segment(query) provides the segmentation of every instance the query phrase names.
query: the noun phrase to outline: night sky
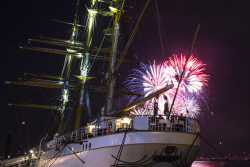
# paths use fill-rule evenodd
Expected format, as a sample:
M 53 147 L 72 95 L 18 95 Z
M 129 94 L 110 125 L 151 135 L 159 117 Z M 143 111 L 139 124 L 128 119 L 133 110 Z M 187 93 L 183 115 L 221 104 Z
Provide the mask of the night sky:
M 156 8 L 155 0 L 152 0 L 141 24 L 144 28 L 138 30 L 133 43 L 133 50 L 139 57 L 140 61 L 155 60 L 158 64 L 173 54 L 183 54 L 187 56 L 198 22 L 201 26 L 192 54 L 200 60 L 206 65 L 205 73 L 210 75 L 208 91 L 208 97 L 209 111 L 203 111 L 199 118 L 201 125 L 201 135 L 224 154 L 234 156 L 244 156 L 244 152 L 250 155 L 250 119 L 249 96 L 250 92 L 249 81 L 250 44 L 249 40 L 250 36 L 249 32 L 250 28 L 249 18 L 250 14 L 249 9 L 250 5 L 250 1 L 246 0 L 236 1 L 232 2 L 224 0 L 217 1 L 213 0 L 205 1 L 192 0 L 188 1 L 184 0 L 157 0 L 160 15 L 166 39 L 163 40 L 164 52 L 164 57 L 162 54 L 158 30 L 156 24 L 156 20 L 153 12 Z M 72 5 L 75 1 L 61 2 L 58 0 L 13 0 L 1 2 L 1 98 L 0 125 L 1 128 L 0 149 L 0 157 L 4 156 L 7 139 L 8 131 L 12 131 L 12 135 L 11 156 L 18 156 L 17 151 L 20 151 L 20 137 L 24 127 L 22 127 L 21 122 L 26 120 L 25 132 L 28 136 L 25 137 L 26 144 L 31 148 L 39 141 L 42 128 L 47 111 L 36 109 L 31 110 L 26 108 L 9 107 L 7 103 L 21 103 L 29 100 L 30 91 L 37 88 L 33 88 L 27 89 L 22 86 L 5 85 L 5 81 L 15 81 L 26 72 L 42 73 L 46 74 L 46 64 L 53 66 L 49 61 L 57 62 L 53 58 L 45 60 L 40 57 L 33 52 L 33 57 L 19 49 L 19 45 L 27 45 L 27 38 L 37 38 L 43 33 L 48 31 L 51 20 L 60 10 L 60 12 L 68 5 Z M 201 139 L 202 148 L 198 156 L 211 157 L 220 156 Z M 146 49 L 142 44 L 144 38 L 146 38 Z M 137 0 L 143 4 L 147 0 Z M 63 61 L 63 56 L 60 56 L 59 61 Z M 81 5 L 87 2 L 80 0 Z M 54 92 L 44 92 L 49 94 Z

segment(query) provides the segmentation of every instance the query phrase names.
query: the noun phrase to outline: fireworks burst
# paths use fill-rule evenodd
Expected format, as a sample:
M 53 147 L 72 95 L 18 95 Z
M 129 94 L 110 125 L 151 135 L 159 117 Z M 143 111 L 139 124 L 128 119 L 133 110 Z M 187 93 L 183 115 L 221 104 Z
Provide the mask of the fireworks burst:
M 177 88 L 180 77 L 183 71 L 184 65 L 186 61 L 186 57 L 181 55 L 180 59 L 175 55 L 173 55 L 173 58 L 169 58 L 169 60 L 164 62 L 163 65 L 156 65 L 154 61 L 154 63 L 149 65 L 141 63 L 141 70 L 134 69 L 133 72 L 125 82 L 126 87 L 133 93 L 143 95 L 139 98 L 143 98 L 161 89 L 170 83 L 174 83 L 174 88 L 164 93 L 160 94 L 158 98 L 154 98 L 148 101 L 144 105 L 144 109 L 152 110 L 154 102 L 158 102 L 159 109 L 158 113 L 163 116 L 164 112 L 164 103 L 168 103 L 170 107 Z M 199 115 L 200 107 L 200 101 L 205 102 L 206 95 L 203 90 L 204 86 L 207 86 L 208 78 L 209 76 L 203 73 L 205 69 L 205 64 L 204 64 L 196 58 L 191 55 L 187 63 L 186 67 L 175 103 L 174 107 L 173 109 L 176 115 L 182 115 L 194 118 Z M 130 103 L 139 97 L 134 95 L 129 102 Z M 168 98 L 167 102 L 164 98 L 164 95 Z
M 208 78 L 209 76 L 203 73 L 206 64 L 201 64 L 203 63 L 196 58 L 195 58 L 191 55 L 187 63 L 186 68 L 184 72 L 180 87 L 180 91 L 184 94 L 200 94 L 204 86 L 207 86 Z M 165 72 L 167 74 L 171 76 L 171 80 L 172 80 L 175 86 L 175 88 L 177 88 L 178 82 L 181 76 L 186 61 L 186 57 L 182 55 L 178 59 L 177 55 L 173 55 L 173 58 L 170 57 L 169 60 L 164 62 Z
M 195 98 L 193 97 L 185 97 L 187 98 L 183 98 L 182 102 L 178 101 L 175 105 L 174 109 L 175 109 L 178 115 L 182 115 L 186 117 L 195 118 L 197 118 L 199 116 L 200 112 L 200 107 L 197 102 Z
M 151 111 L 149 109 L 142 107 L 137 107 L 132 110 L 134 111 L 131 111 L 131 114 L 138 115 L 151 115 Z
M 143 95 L 139 98 L 143 98 L 165 87 L 169 83 L 170 77 L 170 76 L 165 74 L 165 69 L 163 65 L 156 65 L 154 61 L 153 66 L 151 63 L 147 64 L 141 63 L 141 67 L 142 71 L 135 69 L 133 71 L 134 73 L 130 75 L 125 83 L 126 87 L 132 92 L 136 94 L 139 94 Z M 158 101 L 160 110 L 159 114 L 163 114 L 163 110 L 164 100 L 163 95 L 162 93 L 159 97 Z M 157 98 L 153 98 L 145 103 L 144 107 L 148 109 L 152 109 L 153 104 L 156 99 Z M 130 98 L 129 104 L 133 101 L 139 97 L 134 95 L 131 99 Z

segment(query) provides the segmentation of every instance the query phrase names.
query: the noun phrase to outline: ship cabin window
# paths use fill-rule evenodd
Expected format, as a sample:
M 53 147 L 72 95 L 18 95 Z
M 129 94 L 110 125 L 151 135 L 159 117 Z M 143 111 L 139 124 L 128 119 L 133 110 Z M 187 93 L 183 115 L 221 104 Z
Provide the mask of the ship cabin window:
M 84 145 L 83 143 L 82 150 L 83 152 L 84 149 Z
M 89 149 L 91 149 L 91 143 L 89 143 Z
M 85 148 L 87 151 L 87 142 Z

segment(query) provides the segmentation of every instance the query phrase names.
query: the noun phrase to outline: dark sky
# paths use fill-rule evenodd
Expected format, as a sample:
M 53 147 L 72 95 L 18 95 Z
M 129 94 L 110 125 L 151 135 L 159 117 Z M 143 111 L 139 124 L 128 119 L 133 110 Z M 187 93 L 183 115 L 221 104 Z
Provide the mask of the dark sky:
M 182 54 L 187 55 L 198 23 L 202 24 L 192 53 L 205 64 L 207 64 L 205 73 L 210 74 L 209 87 L 209 103 L 210 111 L 203 111 L 199 118 L 201 125 L 201 135 L 209 141 L 213 145 L 225 154 L 244 156 L 244 151 L 250 154 L 250 127 L 249 122 L 250 118 L 249 97 L 250 92 L 249 83 L 249 68 L 250 54 L 249 46 L 250 28 L 249 20 L 250 14 L 249 9 L 250 5 L 250 1 L 246 0 L 236 1 L 229 1 L 223 0 L 217 1 L 213 0 L 205 1 L 192 0 L 188 1 L 184 0 L 158 0 L 159 12 L 167 41 L 163 40 L 165 59 L 173 54 Z M 19 45 L 27 45 L 27 38 L 38 38 L 40 34 L 48 30 L 52 17 L 56 16 L 57 11 L 62 11 L 64 7 L 73 3 L 75 1 L 61 2 L 58 0 L 45 0 L 41 1 L 37 0 L 14 0 L 1 2 L 1 70 L 2 74 L 1 79 L 1 101 L 0 124 L 1 129 L 0 150 L 0 156 L 4 155 L 8 131 L 11 130 L 13 134 L 11 150 L 11 155 L 16 156 L 19 149 L 20 151 L 20 138 L 22 130 L 21 122 L 26 119 L 27 123 L 25 131 L 30 136 L 25 138 L 29 143 L 30 149 L 38 140 L 45 116 L 50 111 L 44 111 L 36 109 L 32 110 L 27 110 L 24 108 L 8 107 L 8 103 L 14 102 L 19 103 L 29 99 L 27 89 L 18 86 L 4 85 L 5 80 L 16 81 L 18 77 L 23 77 L 23 73 L 37 71 L 45 74 L 46 68 L 42 67 L 42 63 L 49 63 L 49 61 L 41 62 L 41 59 L 34 54 L 33 58 L 27 56 L 24 52 L 19 50 Z M 133 43 L 133 50 L 142 59 L 147 58 L 151 61 L 156 60 L 157 64 L 163 61 L 161 53 L 160 41 L 152 6 L 153 5 L 155 10 L 155 0 L 152 0 L 146 13 L 142 24 L 144 28 L 144 36 L 140 29 Z M 202 148 L 200 152 L 205 157 L 219 156 L 202 140 Z M 145 37 L 147 37 L 146 42 L 147 48 L 146 49 L 140 44 Z M 151 54 L 145 54 L 145 50 Z M 20 96 L 22 92 L 25 96 Z M 210 115 L 212 111 L 215 115 Z M 221 147 L 218 143 L 222 142 Z M 85 3 L 83 0 L 79 3 Z M 146 0 L 137 0 L 143 2 Z

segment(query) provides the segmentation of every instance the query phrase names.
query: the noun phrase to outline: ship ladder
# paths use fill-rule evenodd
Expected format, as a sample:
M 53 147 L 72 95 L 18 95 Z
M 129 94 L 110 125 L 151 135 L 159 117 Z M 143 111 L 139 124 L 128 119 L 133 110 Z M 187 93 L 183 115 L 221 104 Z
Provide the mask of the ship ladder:
M 117 159 L 116 157 L 113 167 L 117 167 L 118 164 L 123 150 L 123 148 L 125 141 L 127 133 L 127 129 L 126 128 L 125 132 L 121 145 L 119 151 L 117 155 Z

